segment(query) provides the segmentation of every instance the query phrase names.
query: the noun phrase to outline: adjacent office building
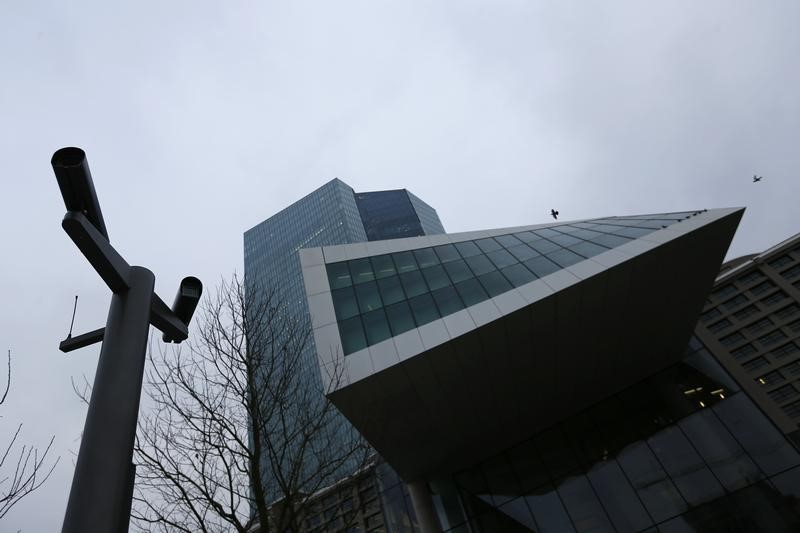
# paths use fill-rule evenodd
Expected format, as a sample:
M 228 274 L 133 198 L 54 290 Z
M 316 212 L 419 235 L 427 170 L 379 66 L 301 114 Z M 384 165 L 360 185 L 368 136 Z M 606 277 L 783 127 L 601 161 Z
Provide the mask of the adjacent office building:
M 350 243 L 361 243 L 373 240 L 406 238 L 444 233 L 444 229 L 434 209 L 405 189 L 385 191 L 358 193 L 341 180 L 334 179 L 246 232 L 244 236 L 244 265 L 246 282 L 270 289 L 278 289 L 286 314 L 301 319 L 309 316 L 298 253 L 301 248 Z M 310 387 L 319 388 L 320 378 L 312 339 L 304 354 L 306 376 Z M 341 478 L 352 473 L 352 467 L 340 471 Z
M 783 428 L 761 410 L 747 386 L 741 386 L 709 352 L 717 348 L 704 333 L 692 334 L 742 214 L 742 208 L 620 217 L 304 249 L 300 257 L 322 377 L 330 366 L 344 366 L 345 382 L 332 383 L 328 396 L 407 484 L 419 528 L 424 532 L 607 531 L 800 531 L 800 453 Z M 789 340 L 791 319 L 774 323 Z M 788 282 L 786 262 L 777 272 Z M 793 247 L 787 255 L 796 262 Z
M 717 358 L 782 431 L 800 444 L 800 304 L 800 233 L 764 252 L 735 259 L 724 264 L 706 304 L 697 328 L 697 335 L 712 351 Z

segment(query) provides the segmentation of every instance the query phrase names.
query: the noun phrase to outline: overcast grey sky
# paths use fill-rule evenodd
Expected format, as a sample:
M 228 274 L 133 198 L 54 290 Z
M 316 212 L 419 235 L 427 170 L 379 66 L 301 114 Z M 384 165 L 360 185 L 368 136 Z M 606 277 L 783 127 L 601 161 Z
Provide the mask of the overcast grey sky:
M 98 346 L 63 356 L 56 347 L 68 330 L 74 294 L 80 294 L 76 334 L 104 325 L 110 293 L 59 226 L 65 209 L 48 162 L 56 148 L 73 145 L 86 149 L 111 240 L 128 261 L 154 270 L 158 294 L 171 302 L 180 278 L 194 273 L 210 288 L 222 277 L 242 269 L 242 232 L 337 175 L 359 191 L 406 187 L 436 208 L 448 232 L 547 222 L 551 206 L 568 219 L 742 205 L 748 208 L 729 255 L 757 251 L 800 231 L 800 147 L 800 3 L 794 1 L 546 2 L 516 1 L 212 2 L 208 1 L 64 2 L 32 1 L 0 3 L 0 151 L 3 195 L 0 348 L 14 350 L 13 388 L 0 418 L 0 446 L 18 422 L 24 422 L 23 441 L 43 445 L 53 433 L 62 461 L 48 484 L 19 504 L 0 526 L 0 531 L 59 531 L 85 411 L 71 391 L 70 376 L 93 375 Z M 751 184 L 754 172 L 765 177 L 763 183 Z

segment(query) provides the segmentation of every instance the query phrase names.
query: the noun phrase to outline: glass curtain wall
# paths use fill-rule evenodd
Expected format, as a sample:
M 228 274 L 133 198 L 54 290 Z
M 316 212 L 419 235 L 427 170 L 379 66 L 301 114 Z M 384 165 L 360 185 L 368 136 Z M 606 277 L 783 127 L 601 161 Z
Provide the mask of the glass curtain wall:
M 533 531 L 548 532 L 665 532 L 800 531 L 800 454 L 720 367 L 700 343 L 694 339 L 685 360 L 502 453 L 455 475 L 431 483 L 434 500 L 444 531 L 464 533 Z

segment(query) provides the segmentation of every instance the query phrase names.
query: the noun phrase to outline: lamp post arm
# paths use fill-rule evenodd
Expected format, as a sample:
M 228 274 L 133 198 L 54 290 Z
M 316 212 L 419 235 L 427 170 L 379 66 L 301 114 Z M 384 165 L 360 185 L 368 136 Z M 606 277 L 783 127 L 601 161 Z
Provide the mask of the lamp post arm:
M 124 260 L 103 235 L 87 218 L 83 213 L 75 211 L 67 211 L 62 222 L 62 227 L 115 295 L 129 288 L 130 265 Z
M 150 311 L 150 323 L 155 327 L 164 333 L 164 337 L 170 341 L 179 343 L 189 337 L 187 325 L 182 322 L 160 297 L 153 292 Z
M 65 353 L 102 341 L 105 334 L 105 327 L 104 327 L 73 337 L 69 337 L 59 344 L 59 350 Z

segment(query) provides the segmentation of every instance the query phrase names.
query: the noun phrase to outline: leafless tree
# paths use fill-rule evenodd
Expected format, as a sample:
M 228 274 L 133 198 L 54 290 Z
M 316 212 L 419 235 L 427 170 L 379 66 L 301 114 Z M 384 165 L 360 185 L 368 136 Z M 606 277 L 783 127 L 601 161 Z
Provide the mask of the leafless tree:
M 22 430 L 22 422 L 16 428 L 9 442 L 5 448 L 0 448 L 0 520 L 4 517 L 14 505 L 26 496 L 37 489 L 49 478 L 60 458 L 56 459 L 48 468 L 46 464 L 54 441 L 53 435 L 44 451 L 40 452 L 39 448 L 29 445 L 23 445 L 16 451 L 15 446 Z M 11 385 L 11 349 L 7 357 L 7 379 L 0 400 L 0 406 L 6 401 Z
M 302 531 L 301 522 L 313 500 L 308 496 L 336 482 L 344 469 L 358 469 L 368 463 L 371 449 L 325 398 L 315 362 L 308 361 L 309 320 L 289 315 L 277 290 L 245 284 L 235 276 L 229 283 L 223 281 L 216 294 L 202 301 L 191 338 L 181 347 L 151 348 L 146 393 L 153 408 L 142 407 L 135 451 L 137 470 L 132 519 L 142 531 L 185 531 L 189 532 L 252 531 L 257 523 L 261 532 Z M 334 369 L 333 383 L 341 378 L 342 369 Z

